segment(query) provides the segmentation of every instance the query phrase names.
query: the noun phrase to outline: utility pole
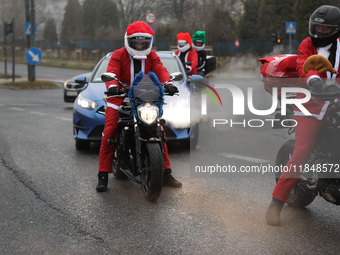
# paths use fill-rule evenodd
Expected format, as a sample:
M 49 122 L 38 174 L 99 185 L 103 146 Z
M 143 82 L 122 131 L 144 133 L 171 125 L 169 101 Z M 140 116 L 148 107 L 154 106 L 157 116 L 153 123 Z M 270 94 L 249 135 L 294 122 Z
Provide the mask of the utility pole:
M 31 33 L 30 37 L 31 47 L 35 47 L 35 13 L 34 4 L 34 0 L 31 0 Z M 35 82 L 36 77 L 35 76 L 35 65 L 31 65 L 31 75 L 30 80 L 31 82 Z
M 15 80 L 15 20 L 13 17 L 12 22 L 12 50 L 12 82 L 16 81 Z

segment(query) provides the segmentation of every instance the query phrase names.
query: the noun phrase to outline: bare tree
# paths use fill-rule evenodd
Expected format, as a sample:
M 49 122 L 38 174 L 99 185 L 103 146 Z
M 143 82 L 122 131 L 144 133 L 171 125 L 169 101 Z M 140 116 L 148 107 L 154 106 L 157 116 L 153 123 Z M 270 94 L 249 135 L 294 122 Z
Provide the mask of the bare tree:
M 122 30 L 125 30 L 129 24 L 136 21 L 145 19 L 145 15 L 150 11 L 154 9 L 156 5 L 156 1 L 154 0 L 115 0 L 115 1 L 117 5 L 118 13 L 120 13 L 120 17 L 114 18 L 119 22 L 120 20 L 120 26 Z

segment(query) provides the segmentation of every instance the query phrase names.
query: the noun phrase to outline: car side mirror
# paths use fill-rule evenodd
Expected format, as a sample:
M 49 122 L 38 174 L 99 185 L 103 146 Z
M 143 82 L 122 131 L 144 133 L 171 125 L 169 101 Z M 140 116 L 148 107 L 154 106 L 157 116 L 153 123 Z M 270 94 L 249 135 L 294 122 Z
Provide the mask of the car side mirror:
M 77 83 L 83 84 L 87 82 L 86 77 L 87 76 L 80 76 L 76 78 L 75 81 Z
M 202 82 L 200 83 L 204 82 L 204 78 L 203 76 L 197 75 L 193 74 L 195 75 L 191 75 L 191 77 L 190 82 L 193 83 L 198 83 Z

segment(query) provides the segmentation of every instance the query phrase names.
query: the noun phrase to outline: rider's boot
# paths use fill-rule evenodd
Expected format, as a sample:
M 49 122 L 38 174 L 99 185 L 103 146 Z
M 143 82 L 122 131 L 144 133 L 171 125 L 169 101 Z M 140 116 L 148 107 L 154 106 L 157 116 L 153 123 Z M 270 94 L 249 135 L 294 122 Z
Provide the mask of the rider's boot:
M 171 174 L 172 170 L 170 169 L 165 169 L 164 172 L 163 185 L 172 187 L 176 188 L 180 188 L 182 187 L 182 183 L 177 180 L 173 177 L 172 172 Z
M 285 202 L 275 198 L 276 197 L 272 197 L 272 200 L 267 210 L 266 215 L 266 220 L 267 224 L 274 226 L 278 226 L 281 225 L 280 214 Z
M 108 178 L 108 172 L 99 172 L 98 175 L 98 184 L 96 188 L 97 191 L 99 192 L 103 192 L 107 190 Z

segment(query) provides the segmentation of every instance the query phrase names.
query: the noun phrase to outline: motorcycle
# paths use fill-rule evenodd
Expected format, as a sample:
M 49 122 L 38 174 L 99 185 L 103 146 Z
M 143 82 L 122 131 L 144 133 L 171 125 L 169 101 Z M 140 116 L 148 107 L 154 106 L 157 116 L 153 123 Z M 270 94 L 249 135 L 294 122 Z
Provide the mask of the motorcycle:
M 161 117 L 163 112 L 164 96 L 169 94 L 165 93 L 163 87 L 172 81 L 177 81 L 182 80 L 183 74 L 179 72 L 171 74 L 168 82 L 161 84 L 155 74 L 151 72 L 145 76 L 143 72 L 139 72 L 129 89 L 128 86 L 117 79 L 115 74 L 111 73 L 104 73 L 100 76 L 104 82 L 115 80 L 124 87 L 118 95 L 109 95 L 105 92 L 109 97 L 125 97 L 124 101 L 118 110 L 119 120 L 117 124 L 116 140 L 107 140 L 108 144 L 116 143 L 116 148 L 113 163 L 113 173 L 116 178 L 120 179 L 124 179 L 128 178 L 137 183 L 141 184 L 142 190 L 145 197 L 148 201 L 155 202 L 160 196 L 163 184 L 164 161 L 163 152 L 164 132 L 161 126 L 166 123 Z
M 319 195 L 329 202 L 340 206 L 340 101 L 336 98 L 340 97 L 340 89 L 335 85 L 331 85 L 318 94 L 310 90 L 313 100 L 330 101 L 327 112 L 326 120 L 323 125 L 319 133 L 313 150 L 307 163 L 302 168 L 303 172 L 297 183 L 291 192 L 287 202 L 290 206 L 299 208 L 307 206 L 312 203 L 317 195 Z M 286 165 L 292 156 L 294 150 L 295 140 L 291 139 L 284 143 L 278 152 L 275 163 L 276 166 L 282 167 Z M 293 119 L 293 107 L 287 112 L 287 116 L 282 116 L 281 119 Z M 276 172 L 275 177 L 277 183 L 282 173 L 283 172 Z M 290 127 L 288 131 L 289 136 L 294 132 L 294 128 Z M 277 126 L 273 128 L 279 128 Z

